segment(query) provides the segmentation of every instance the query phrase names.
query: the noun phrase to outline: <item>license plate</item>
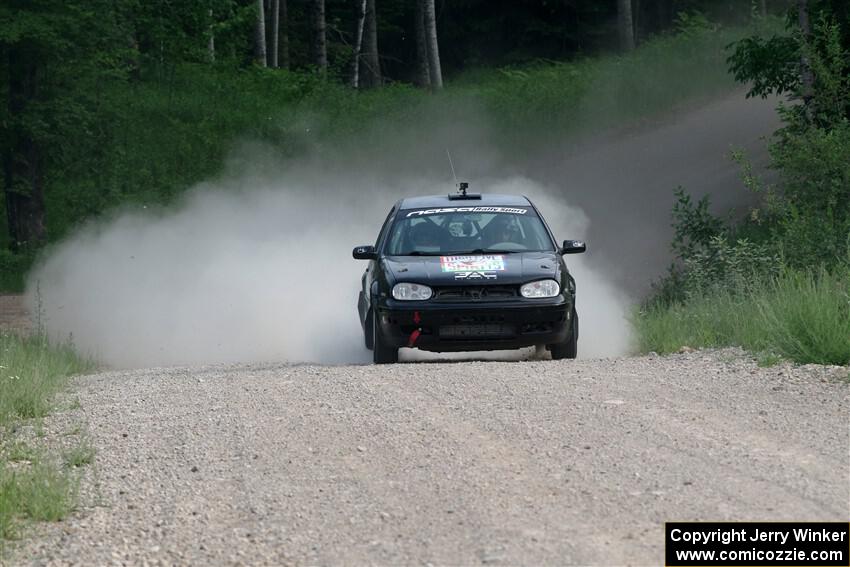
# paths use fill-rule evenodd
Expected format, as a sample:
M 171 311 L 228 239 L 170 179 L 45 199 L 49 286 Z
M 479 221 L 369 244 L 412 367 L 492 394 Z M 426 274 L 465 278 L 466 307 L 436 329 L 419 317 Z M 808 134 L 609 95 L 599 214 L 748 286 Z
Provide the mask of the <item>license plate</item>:
M 512 336 L 514 333 L 514 329 L 512 325 L 496 323 L 496 324 L 451 325 L 442 326 L 439 330 L 439 334 L 441 338 L 479 338 Z

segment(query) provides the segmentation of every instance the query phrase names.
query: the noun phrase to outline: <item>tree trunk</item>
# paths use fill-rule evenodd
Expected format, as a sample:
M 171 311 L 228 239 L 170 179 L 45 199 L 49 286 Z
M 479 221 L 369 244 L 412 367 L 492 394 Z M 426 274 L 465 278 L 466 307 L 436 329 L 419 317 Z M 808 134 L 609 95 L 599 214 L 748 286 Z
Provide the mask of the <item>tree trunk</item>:
M 621 50 L 626 51 L 632 51 L 635 46 L 631 0 L 618 0 L 618 28 Z
M 807 0 L 798 0 L 798 18 L 803 44 L 800 66 L 801 90 L 801 96 L 804 103 L 806 116 L 810 119 L 815 115 L 813 111 L 814 95 L 814 75 L 810 63 L 807 51 L 810 47 L 811 34 L 811 30 L 808 11 Z
M 361 71 L 362 78 L 361 82 L 363 87 L 376 87 L 381 85 L 382 81 L 379 56 L 377 34 L 376 0 L 367 0 L 366 5 L 366 12 L 364 32 L 364 50 L 363 55 L 360 59 Z
M 355 32 L 355 43 L 353 60 L 352 65 L 352 79 L 351 83 L 353 88 L 359 88 L 360 84 L 360 61 L 362 50 L 362 44 L 367 5 L 367 0 L 356 0 L 358 9 L 357 18 L 357 24 Z
M 271 29 L 271 47 L 270 66 L 273 68 L 278 68 L 279 50 L 279 32 L 280 10 L 280 0 L 272 0 Z
M 767 0 L 761 0 L 760 2 L 760 6 L 761 16 L 763 17 L 767 16 Z
M 325 4 L 324 0 L 313 0 L 312 7 L 312 61 L 321 71 L 324 75 L 327 69 L 326 25 L 325 18 Z
M 289 44 L 289 25 L 287 0 L 278 0 L 280 8 L 281 25 L 280 28 L 280 67 L 288 70 L 290 67 Z
M 267 56 L 265 30 L 265 13 L 263 0 L 257 0 L 257 16 L 255 26 L 255 60 L 260 66 L 265 67 L 267 66 Z
M 209 26 L 208 55 L 210 61 L 214 62 L 216 58 L 215 49 L 215 41 L 213 27 L 214 20 L 213 17 L 213 11 L 211 8 L 208 13 L 210 22 Z
M 44 242 L 46 237 L 43 164 L 40 148 L 24 124 L 22 117 L 28 102 L 35 101 L 37 96 L 37 57 L 16 45 L 7 48 L 8 80 L 8 111 L 12 122 L 9 134 L 9 140 L 3 158 L 4 188 L 9 236 L 13 250 L 36 246 Z
M 423 0 L 415 0 L 415 23 L 414 21 L 416 44 L 416 84 L 421 87 L 430 87 L 430 74 L 428 58 L 428 51 L 426 34 L 424 20 L 424 9 Z
M 436 23 L 435 4 L 435 0 L 422 0 L 424 3 L 424 17 L 429 65 L 430 81 L 432 88 L 437 90 L 442 88 L 442 80 L 438 41 Z
M 635 46 L 639 46 L 643 35 L 641 27 L 643 23 L 640 0 L 633 0 L 632 6 L 633 10 L 633 35 Z

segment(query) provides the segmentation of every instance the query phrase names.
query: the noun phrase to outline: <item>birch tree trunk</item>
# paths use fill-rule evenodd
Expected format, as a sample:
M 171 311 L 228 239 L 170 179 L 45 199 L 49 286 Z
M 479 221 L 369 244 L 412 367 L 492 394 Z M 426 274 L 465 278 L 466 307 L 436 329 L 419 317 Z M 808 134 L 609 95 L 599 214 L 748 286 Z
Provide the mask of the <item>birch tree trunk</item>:
M 267 67 L 267 56 L 265 30 L 265 13 L 263 0 L 257 0 L 257 16 L 255 26 L 255 61 L 263 67 Z
M 760 6 L 761 16 L 763 17 L 767 16 L 767 0 L 761 0 L 760 2 Z
M 415 0 L 415 7 L 414 21 L 416 44 L 416 84 L 421 87 L 430 87 L 430 74 L 428 58 L 428 51 L 424 19 L 424 9 L 423 0 Z
M 327 69 L 326 25 L 325 16 L 325 4 L 324 0 L 313 0 L 312 19 L 312 61 L 321 71 L 324 75 Z
M 211 8 L 208 13 L 210 23 L 208 30 L 209 35 L 208 44 L 208 57 L 211 62 L 215 62 L 216 57 L 215 50 L 215 40 L 213 27 L 214 21 L 213 15 L 213 11 Z
M 807 0 L 798 0 L 798 22 L 800 27 L 803 46 L 800 64 L 801 94 L 804 103 L 806 116 L 810 121 L 814 115 L 814 76 L 809 59 L 807 50 L 810 48 L 811 30 L 809 18 Z
M 270 66 L 273 68 L 278 68 L 279 48 L 279 36 L 280 0 L 272 0 L 271 29 L 271 47 Z
M 352 79 L 351 83 L 353 88 L 359 88 L 360 84 L 360 60 L 362 49 L 362 44 L 367 4 L 367 0 L 357 0 L 358 7 L 357 20 L 357 24 L 355 32 L 355 40 L 354 55 L 352 65 Z
M 361 82 L 363 87 L 376 87 L 381 85 L 382 79 L 378 47 L 377 33 L 376 0 L 367 0 L 366 5 L 366 12 L 364 34 L 364 50 L 363 55 L 360 59 L 362 79 Z
M 623 51 L 631 51 L 635 48 L 632 8 L 631 0 L 618 0 L 618 26 L 620 46 Z
M 442 80 L 438 41 L 436 23 L 435 4 L 435 0 L 422 0 L 424 3 L 424 19 L 428 52 L 430 82 L 433 89 L 442 89 Z
M 281 26 L 280 27 L 280 67 L 287 70 L 290 68 L 289 45 L 289 24 L 287 0 L 278 0 L 280 9 Z

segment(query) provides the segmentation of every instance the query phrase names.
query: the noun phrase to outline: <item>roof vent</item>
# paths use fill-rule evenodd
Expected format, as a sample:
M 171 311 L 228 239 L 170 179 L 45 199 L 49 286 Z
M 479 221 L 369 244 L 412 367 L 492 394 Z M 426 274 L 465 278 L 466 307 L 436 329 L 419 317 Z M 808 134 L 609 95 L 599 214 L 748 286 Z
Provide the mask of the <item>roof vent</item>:
M 458 193 L 448 195 L 449 200 L 481 200 L 481 194 L 471 193 L 466 193 L 469 186 L 469 182 L 460 182 L 458 185 Z

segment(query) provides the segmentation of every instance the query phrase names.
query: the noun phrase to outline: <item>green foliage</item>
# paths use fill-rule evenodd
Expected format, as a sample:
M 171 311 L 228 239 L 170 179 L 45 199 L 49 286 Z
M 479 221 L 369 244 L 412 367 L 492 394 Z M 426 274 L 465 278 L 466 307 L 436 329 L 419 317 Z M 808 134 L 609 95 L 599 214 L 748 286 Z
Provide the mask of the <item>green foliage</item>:
M 785 109 L 787 119 L 792 122 L 803 120 L 823 127 L 845 118 L 850 119 L 850 69 L 850 23 L 842 18 L 842 12 L 847 10 L 847 6 L 833 6 L 830 1 L 810 2 L 809 13 L 813 23 L 810 37 L 806 37 L 797 26 L 796 18 L 788 17 L 785 33 L 764 37 L 764 31 L 760 30 L 755 34 L 730 44 L 731 53 L 727 60 L 736 80 L 742 83 L 752 83 L 747 96 L 761 96 L 789 94 L 805 101 L 804 105 Z M 803 60 L 811 69 L 814 93 L 804 93 L 801 74 L 804 70 Z
M 22 337 L 12 334 L 1 333 L 0 338 L 0 427 L 19 419 L 37 418 L 46 415 L 51 408 L 53 395 L 64 387 L 68 376 L 85 372 L 93 369 L 93 363 L 89 360 L 81 358 L 73 349 L 70 344 L 60 345 L 51 344 L 46 338 L 36 336 L 30 337 Z
M 845 365 L 850 363 L 850 272 L 845 265 L 832 271 L 783 270 L 777 277 L 752 286 L 746 295 L 718 287 L 671 304 L 653 303 L 633 316 L 641 352 L 674 353 L 683 346 L 698 347 L 739 346 L 771 359 L 778 355 L 796 362 Z
M 386 131 L 413 133 L 432 124 L 466 120 L 471 107 L 495 130 L 491 139 L 497 148 L 532 153 L 543 145 L 592 130 L 635 123 L 693 99 L 725 91 L 733 86 L 724 66 L 723 47 L 731 38 L 744 34 L 742 29 L 699 30 L 688 36 L 669 35 L 649 41 L 628 56 L 608 56 L 569 62 L 539 62 L 530 66 L 472 71 L 448 82 L 443 92 L 433 95 L 400 83 L 360 93 L 311 73 L 254 68 L 238 69 L 227 61 L 216 64 L 186 63 L 170 65 L 167 75 L 156 64 L 141 64 L 137 81 L 109 80 L 99 91 L 100 105 L 96 148 L 70 137 L 65 143 L 68 161 L 52 171 L 46 195 L 50 238 L 57 241 L 84 220 L 119 206 L 165 206 L 194 184 L 218 174 L 235 143 L 245 139 L 265 142 L 280 159 L 344 147 L 380 147 L 388 138 Z
M 778 254 L 772 251 L 768 245 L 752 243 L 746 239 L 739 239 L 731 244 L 726 237 L 718 235 L 711 238 L 706 245 L 688 255 L 684 261 L 683 280 L 682 284 L 686 297 L 693 298 L 721 291 L 733 294 L 746 294 L 752 292 L 764 279 L 776 277 L 782 269 L 782 262 Z
M 85 441 L 65 455 L 66 461 L 64 465 L 21 440 L 16 434 L 26 422 L 43 417 L 51 410 L 55 394 L 64 387 L 69 376 L 92 370 L 93 363 L 77 355 L 69 345 L 52 345 L 44 337 L 25 337 L 0 333 L 0 439 L 4 440 L 0 448 L 0 554 L 3 540 L 19 537 L 22 520 L 55 521 L 63 518 L 72 510 L 75 498 L 76 479 L 65 469 L 91 463 L 95 450 Z
M 3 550 L 2 545 L 3 540 L 20 537 L 20 525 L 22 520 L 49 521 L 57 521 L 63 518 L 73 510 L 77 484 L 75 480 L 59 467 L 41 458 L 36 458 L 25 466 L 9 467 L 0 458 L 0 554 Z
M 800 39 L 787 28 L 784 33 L 776 30 L 782 26 L 780 19 L 773 17 L 758 27 L 754 34 L 731 43 L 727 47 L 731 52 L 727 60 L 730 70 L 738 82 L 751 84 L 746 97 L 758 96 L 765 98 L 771 94 L 775 95 L 796 92 L 800 82 L 799 70 L 800 50 Z M 769 38 L 764 36 L 770 32 Z
M 684 188 L 680 187 L 674 193 L 676 200 L 672 212 L 673 220 L 674 236 L 671 247 L 677 258 L 684 261 L 692 256 L 697 252 L 706 249 L 711 241 L 724 231 L 723 221 L 710 213 L 710 199 L 708 195 L 702 197 L 695 203 L 690 195 L 685 192 Z
M 14 253 L 5 248 L 0 248 L 0 290 L 15 292 L 22 292 L 25 286 L 25 275 L 32 264 L 34 258 L 32 253 Z
M 831 129 L 812 127 L 798 133 L 786 133 L 781 142 L 772 146 L 773 159 L 779 172 L 780 182 L 778 196 L 769 203 L 768 213 L 775 220 L 774 233 L 786 259 L 793 266 L 804 266 L 821 263 L 830 265 L 847 256 L 850 233 L 850 123 L 843 121 Z
M 96 451 L 93 445 L 87 440 L 83 440 L 80 444 L 67 451 L 64 456 L 65 463 L 67 467 L 77 468 L 93 463 Z

